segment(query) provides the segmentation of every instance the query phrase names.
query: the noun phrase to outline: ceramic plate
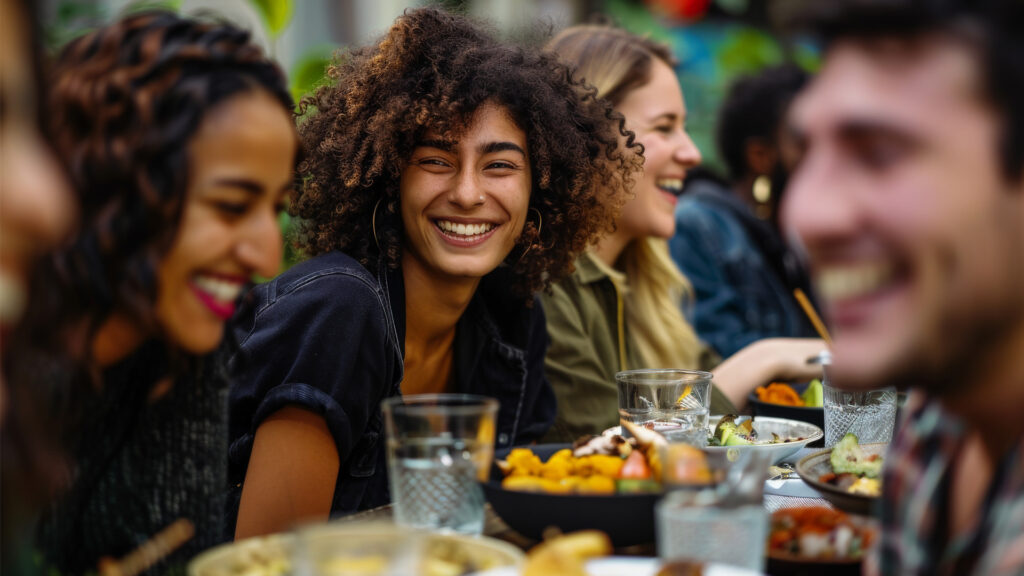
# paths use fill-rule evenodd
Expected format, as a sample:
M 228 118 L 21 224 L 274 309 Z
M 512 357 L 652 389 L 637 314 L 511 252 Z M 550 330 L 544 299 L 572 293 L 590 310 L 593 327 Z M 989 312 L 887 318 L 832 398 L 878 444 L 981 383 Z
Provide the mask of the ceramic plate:
M 804 482 L 816 490 L 838 508 L 853 513 L 867 515 L 871 514 L 872 508 L 878 497 L 856 494 L 851 494 L 833 485 L 819 480 L 821 476 L 832 472 L 832 468 L 830 463 L 831 449 L 811 454 L 800 460 L 796 466 L 796 471 Z M 884 454 L 888 447 L 888 443 L 870 443 L 860 445 L 866 454 Z
M 591 576 L 654 576 L 661 566 L 661 561 L 655 558 L 625 557 L 606 557 L 592 560 L 586 563 L 586 575 Z M 715 563 L 704 566 L 703 576 L 757 576 L 761 573 L 745 569 Z M 479 573 L 471 576 L 518 576 L 518 572 L 511 568 L 501 568 Z

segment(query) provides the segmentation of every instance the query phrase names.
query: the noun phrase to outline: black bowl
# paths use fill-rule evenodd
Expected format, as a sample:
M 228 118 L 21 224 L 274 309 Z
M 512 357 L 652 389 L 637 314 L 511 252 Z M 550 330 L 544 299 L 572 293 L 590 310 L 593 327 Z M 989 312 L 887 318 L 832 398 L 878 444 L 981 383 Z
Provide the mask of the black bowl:
M 625 494 L 601 495 L 553 494 L 506 490 L 500 486 L 503 475 L 495 464 L 491 471 L 490 481 L 482 484 L 486 496 L 496 514 L 500 517 L 514 530 L 527 537 L 540 540 L 548 527 L 556 527 L 564 533 L 584 529 L 596 529 L 605 532 L 616 547 L 620 547 L 651 543 L 655 541 L 655 522 L 654 507 L 661 494 Z M 560 449 L 570 448 L 569 444 L 549 444 L 529 447 L 543 462 Z M 504 459 L 511 450 L 496 450 L 495 459 Z
M 748 399 L 755 416 L 761 416 L 782 418 L 810 423 L 824 430 L 824 412 L 823 407 L 790 406 L 763 402 L 758 399 L 756 392 L 751 392 Z M 809 385 L 809 381 L 804 383 L 788 383 L 798 394 L 802 394 Z

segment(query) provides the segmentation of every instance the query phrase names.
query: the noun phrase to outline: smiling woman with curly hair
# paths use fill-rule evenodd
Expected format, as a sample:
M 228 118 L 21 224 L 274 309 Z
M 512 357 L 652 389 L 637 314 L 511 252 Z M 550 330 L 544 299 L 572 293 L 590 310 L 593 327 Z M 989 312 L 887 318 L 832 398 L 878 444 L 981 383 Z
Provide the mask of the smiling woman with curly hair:
M 547 340 L 543 313 L 533 294 L 570 273 L 574 257 L 609 226 L 639 166 L 639 156 L 619 143 L 632 137 L 621 130 L 621 118 L 550 55 L 501 44 L 479 25 L 435 9 L 407 11 L 378 43 L 343 54 L 329 71 L 332 82 L 302 104 L 307 112 L 299 133 L 308 156 L 299 168 L 303 184 L 290 209 L 300 220 L 297 243 L 311 258 L 255 291 L 237 320 L 241 350 L 235 359 L 240 385 L 232 392 L 232 479 L 238 504 L 236 537 L 275 531 L 302 519 L 324 519 L 387 502 L 380 402 L 388 396 L 461 391 L 499 398 L 496 443 L 500 447 L 536 440 L 548 429 L 555 415 L 554 395 L 542 372 Z

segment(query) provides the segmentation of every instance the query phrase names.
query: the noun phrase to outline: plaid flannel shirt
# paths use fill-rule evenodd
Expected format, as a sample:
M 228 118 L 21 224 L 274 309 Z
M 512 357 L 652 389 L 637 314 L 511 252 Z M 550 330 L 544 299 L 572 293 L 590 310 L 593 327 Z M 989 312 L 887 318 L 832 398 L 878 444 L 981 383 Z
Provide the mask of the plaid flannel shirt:
M 951 467 L 963 447 L 966 430 L 964 423 L 934 400 L 913 396 L 906 407 L 907 414 L 890 448 L 883 474 L 883 489 L 878 566 L 882 575 L 1024 575 L 1024 439 L 1019 439 L 996 465 L 993 478 L 978 513 L 978 524 L 953 539 L 949 538 L 949 492 L 951 488 Z

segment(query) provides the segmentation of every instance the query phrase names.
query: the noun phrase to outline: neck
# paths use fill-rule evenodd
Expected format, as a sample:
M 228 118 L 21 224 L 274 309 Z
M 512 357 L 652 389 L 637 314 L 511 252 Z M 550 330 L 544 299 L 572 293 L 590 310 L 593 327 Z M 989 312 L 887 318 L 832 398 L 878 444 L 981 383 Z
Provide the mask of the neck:
M 622 253 L 633 239 L 619 230 L 601 238 L 593 247 L 592 252 L 604 263 L 610 267 L 614 267 Z
M 451 341 L 458 321 L 468 306 L 480 282 L 480 278 L 441 278 L 427 270 L 413 257 L 406 253 L 402 258 L 402 268 L 404 280 L 406 301 L 406 358 L 437 345 Z
M 99 368 L 105 368 L 115 364 L 126 357 L 138 348 L 144 340 L 144 336 L 136 324 L 118 313 L 114 313 L 102 324 L 93 339 L 91 349 L 93 359 Z
M 1019 352 L 1024 349 L 1024 323 L 1021 323 L 1008 337 L 1003 339 L 975 364 L 982 369 L 975 372 L 976 376 L 964 384 L 962 393 L 943 400 L 946 407 L 963 418 L 969 427 L 979 435 L 986 451 L 994 459 L 999 458 L 1024 436 L 1024 420 L 1020 416 L 1024 411 L 1024 357 Z

